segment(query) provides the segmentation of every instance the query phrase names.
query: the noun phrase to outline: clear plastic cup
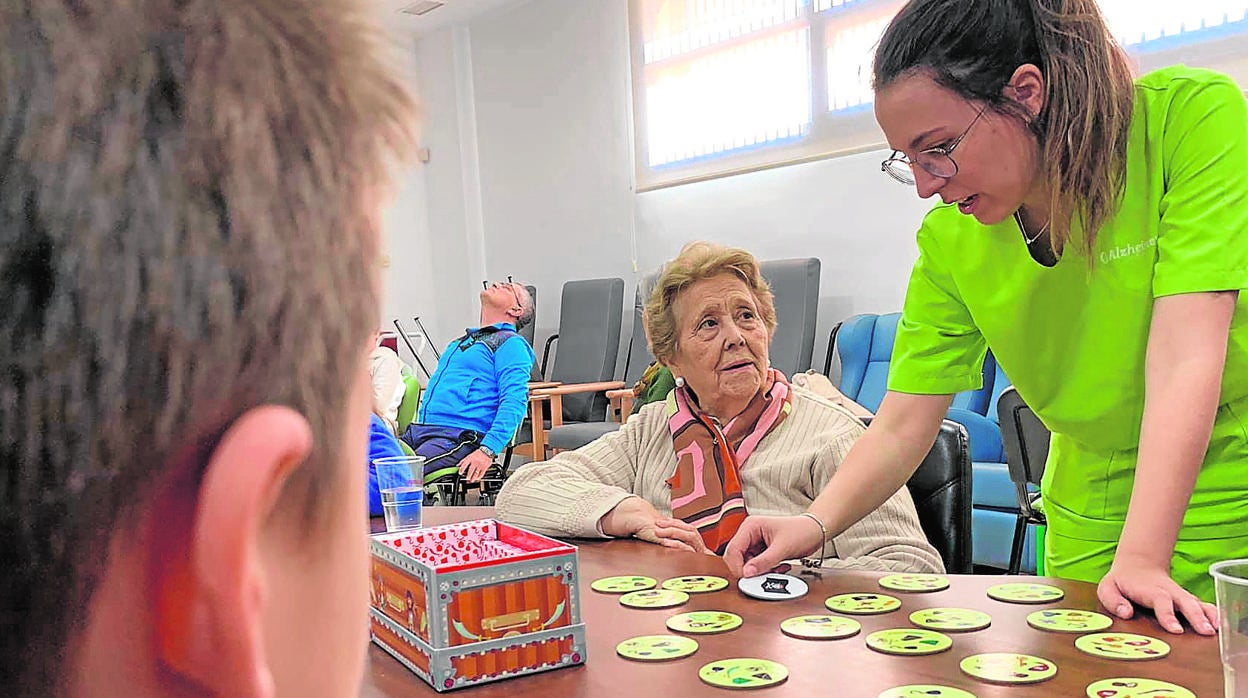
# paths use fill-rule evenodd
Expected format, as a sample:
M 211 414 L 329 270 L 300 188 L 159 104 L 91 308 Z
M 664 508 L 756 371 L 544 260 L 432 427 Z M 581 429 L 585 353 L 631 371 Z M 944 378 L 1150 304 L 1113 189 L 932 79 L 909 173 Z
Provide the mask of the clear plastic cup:
M 1215 581 L 1215 590 L 1220 620 L 1219 639 L 1225 682 L 1225 698 L 1243 698 L 1248 695 L 1248 559 L 1221 561 L 1211 566 L 1210 573 Z
M 376 472 L 387 532 L 392 532 L 416 528 L 422 526 L 422 515 L 424 488 L 424 467 L 426 459 L 421 456 L 395 456 L 376 459 L 372 462 Z

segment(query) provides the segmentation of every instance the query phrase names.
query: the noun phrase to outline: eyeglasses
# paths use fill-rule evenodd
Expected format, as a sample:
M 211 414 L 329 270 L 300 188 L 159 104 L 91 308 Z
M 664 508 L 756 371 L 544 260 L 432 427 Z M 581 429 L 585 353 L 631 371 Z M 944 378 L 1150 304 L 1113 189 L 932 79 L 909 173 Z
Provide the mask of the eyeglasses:
M 494 282 L 498 285 L 505 285 L 511 290 L 517 306 L 523 307 L 524 305 L 519 296 L 517 289 L 517 284 L 513 280 L 512 276 L 508 274 L 506 283 L 498 282 Z M 491 281 L 483 280 L 483 289 L 489 289 Z
M 969 133 L 987 109 L 986 104 L 963 132 L 952 141 L 947 144 L 926 149 L 917 153 L 913 162 L 901 151 L 894 150 L 892 155 L 881 163 L 881 170 L 897 181 L 907 185 L 914 185 L 916 181 L 913 169 L 916 165 L 935 177 L 946 179 L 951 178 L 958 173 L 958 165 L 952 156 L 953 152 Z

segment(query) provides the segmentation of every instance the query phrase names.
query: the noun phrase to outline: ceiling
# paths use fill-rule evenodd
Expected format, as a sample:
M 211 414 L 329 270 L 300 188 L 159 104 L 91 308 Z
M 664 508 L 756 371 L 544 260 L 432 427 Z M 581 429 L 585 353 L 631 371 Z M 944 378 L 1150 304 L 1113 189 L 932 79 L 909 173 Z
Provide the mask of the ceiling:
M 507 5 L 517 4 L 524 0 L 443 0 L 444 5 L 421 16 L 415 16 L 402 13 L 403 8 L 413 4 L 418 0 L 380 0 L 383 16 L 388 24 L 402 28 L 417 38 L 449 26 L 469 21 L 477 17 Z

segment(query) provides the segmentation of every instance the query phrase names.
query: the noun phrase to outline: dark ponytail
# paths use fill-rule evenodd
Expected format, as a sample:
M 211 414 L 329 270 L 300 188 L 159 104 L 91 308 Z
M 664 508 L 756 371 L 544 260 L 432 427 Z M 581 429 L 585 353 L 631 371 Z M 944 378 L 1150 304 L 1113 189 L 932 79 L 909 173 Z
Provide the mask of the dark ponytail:
M 1109 31 L 1094 0 L 910 0 L 894 18 L 882 38 L 875 57 L 874 80 L 877 91 L 914 70 L 927 71 L 936 82 L 967 99 L 986 103 L 1000 113 L 1012 115 L 1028 124 L 1041 149 L 1041 172 L 1050 187 L 1050 237 L 1055 250 L 1065 247 L 1076 225 L 1085 232 L 1079 242 L 1090 258 L 1098 229 L 1115 214 L 1125 181 L 1126 151 L 1133 106 L 1133 80 L 1129 61 Z M 1018 66 L 1035 64 L 1045 77 L 1046 97 L 1042 112 L 1034 118 L 1002 93 Z

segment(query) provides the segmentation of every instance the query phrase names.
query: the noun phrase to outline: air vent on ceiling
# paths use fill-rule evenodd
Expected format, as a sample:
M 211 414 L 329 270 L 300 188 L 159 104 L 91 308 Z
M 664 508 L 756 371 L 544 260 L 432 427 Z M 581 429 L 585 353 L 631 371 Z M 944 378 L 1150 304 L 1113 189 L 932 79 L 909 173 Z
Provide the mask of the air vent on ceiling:
M 402 13 L 419 16 L 426 14 L 444 5 L 444 2 L 437 0 L 419 0 L 401 9 Z

